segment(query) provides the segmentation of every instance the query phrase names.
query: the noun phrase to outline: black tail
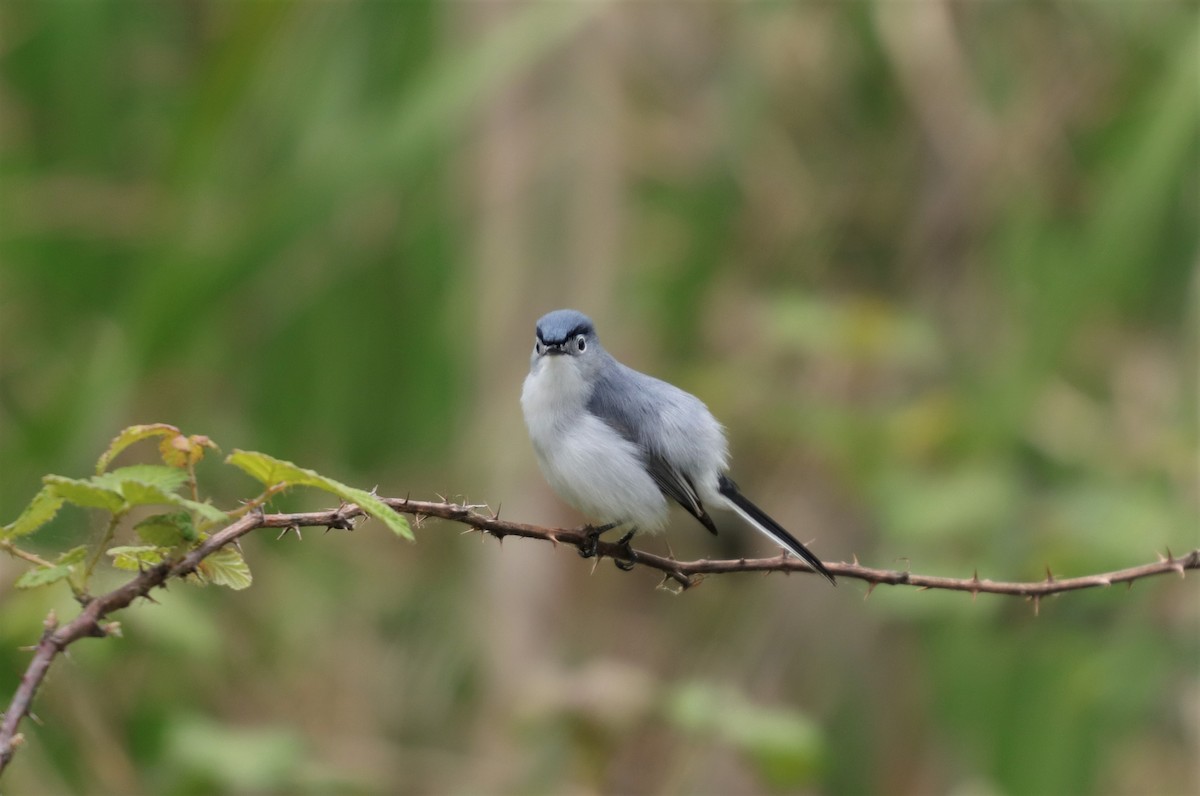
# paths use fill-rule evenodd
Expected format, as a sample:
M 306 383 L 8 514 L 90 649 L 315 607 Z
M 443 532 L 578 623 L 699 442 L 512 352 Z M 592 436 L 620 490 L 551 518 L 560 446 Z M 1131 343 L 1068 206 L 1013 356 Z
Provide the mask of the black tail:
M 815 571 L 823 576 L 836 586 L 835 578 L 819 559 L 785 529 L 741 493 L 736 484 L 726 476 L 721 476 L 718 483 L 718 492 L 729 500 L 732 507 L 745 519 L 758 530 L 809 564 Z

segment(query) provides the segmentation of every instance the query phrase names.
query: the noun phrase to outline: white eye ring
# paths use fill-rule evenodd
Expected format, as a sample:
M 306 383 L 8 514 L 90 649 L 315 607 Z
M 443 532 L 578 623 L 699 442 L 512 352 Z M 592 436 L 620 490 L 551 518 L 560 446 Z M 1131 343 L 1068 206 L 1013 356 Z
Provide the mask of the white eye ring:
M 577 352 L 582 352 L 586 350 L 586 339 L 584 335 L 580 334 L 575 339 L 575 348 Z
M 535 339 L 535 351 L 538 356 L 542 355 L 545 351 L 545 347 L 540 339 Z

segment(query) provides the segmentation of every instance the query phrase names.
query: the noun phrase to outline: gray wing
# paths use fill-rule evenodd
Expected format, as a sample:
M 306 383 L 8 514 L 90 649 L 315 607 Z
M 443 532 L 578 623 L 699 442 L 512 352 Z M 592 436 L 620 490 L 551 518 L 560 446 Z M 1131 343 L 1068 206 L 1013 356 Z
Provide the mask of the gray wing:
M 661 424 L 656 407 L 662 400 L 672 400 L 677 388 L 614 362 L 597 380 L 588 403 L 588 410 L 607 423 L 625 438 L 639 447 L 648 471 L 664 495 L 677 502 L 712 533 L 717 535 L 717 528 L 701 502 L 691 478 L 668 461 L 663 454 L 654 432 Z

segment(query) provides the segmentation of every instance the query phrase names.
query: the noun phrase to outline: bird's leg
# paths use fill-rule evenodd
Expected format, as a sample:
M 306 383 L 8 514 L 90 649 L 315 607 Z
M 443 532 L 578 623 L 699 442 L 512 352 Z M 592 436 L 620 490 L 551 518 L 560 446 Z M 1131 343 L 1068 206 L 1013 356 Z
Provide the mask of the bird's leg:
M 583 528 L 584 540 L 578 547 L 579 556 L 586 558 L 595 557 L 597 550 L 597 545 L 599 537 L 604 533 L 617 527 L 620 523 L 613 522 L 598 526 L 586 526 Z
M 624 571 L 629 571 L 633 569 L 637 562 L 638 558 L 636 551 L 633 550 L 630 543 L 638 529 L 635 525 L 615 544 L 621 549 L 627 560 L 623 560 L 614 558 L 614 564 L 620 569 Z

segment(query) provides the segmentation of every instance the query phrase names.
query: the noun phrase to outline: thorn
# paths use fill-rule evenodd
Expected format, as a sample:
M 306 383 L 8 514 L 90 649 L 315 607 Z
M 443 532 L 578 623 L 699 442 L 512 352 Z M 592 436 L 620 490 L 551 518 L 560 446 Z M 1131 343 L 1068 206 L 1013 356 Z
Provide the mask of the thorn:
M 917 587 L 918 592 L 919 591 L 925 591 L 930 590 L 930 586 L 923 585 Z
M 240 543 L 240 539 L 236 538 L 230 543 L 237 549 L 238 553 L 244 556 L 244 552 L 242 548 Z
M 1134 581 L 1133 580 L 1129 580 L 1125 582 L 1127 587 L 1127 592 L 1131 590 L 1134 583 Z
M 1045 582 L 1050 583 L 1055 582 L 1055 579 L 1048 565 L 1049 564 L 1045 565 L 1046 578 Z
M 378 483 L 370 490 L 369 494 L 374 497 L 378 497 Z
M 36 714 L 27 709 L 26 714 L 31 721 L 40 726 L 44 726 L 44 723 Z
M 1181 578 L 1186 578 L 1185 569 L 1182 563 L 1176 561 L 1171 568 L 1178 572 Z
M 592 561 L 592 565 L 591 570 L 589 574 L 594 575 L 596 568 L 601 557 L 598 553 L 597 555 L 593 556 Z
M 691 580 L 685 576 L 675 572 L 666 572 L 657 588 L 661 590 L 667 591 L 675 595 L 678 595 L 685 591 L 693 585 Z
M 16 649 L 20 652 L 35 652 L 37 649 L 37 645 L 25 645 L 23 646 L 18 646 Z
M 1171 550 L 1168 545 L 1166 548 L 1167 557 L 1167 561 L 1172 562 L 1175 560 Z
M 144 599 L 154 604 L 159 605 L 160 603 L 148 593 L 140 596 Z
M 494 521 L 498 521 L 500 517 L 500 513 L 502 509 L 502 503 L 500 503 L 497 508 L 493 514 L 492 519 Z
M 877 586 L 878 584 L 875 582 L 870 582 L 867 584 L 867 588 L 863 598 L 864 602 L 869 598 Z
M 300 527 L 298 524 L 290 524 L 292 525 L 285 526 L 277 537 L 277 541 L 283 539 L 290 532 L 295 532 L 297 536 L 298 540 L 302 541 L 302 537 Z
M 551 534 L 547 536 L 556 550 L 560 540 L 558 534 Z
M 852 564 L 855 566 L 859 566 L 859 560 L 856 553 L 852 553 Z
M 1040 595 L 1033 595 L 1032 600 L 1035 617 L 1040 616 Z

